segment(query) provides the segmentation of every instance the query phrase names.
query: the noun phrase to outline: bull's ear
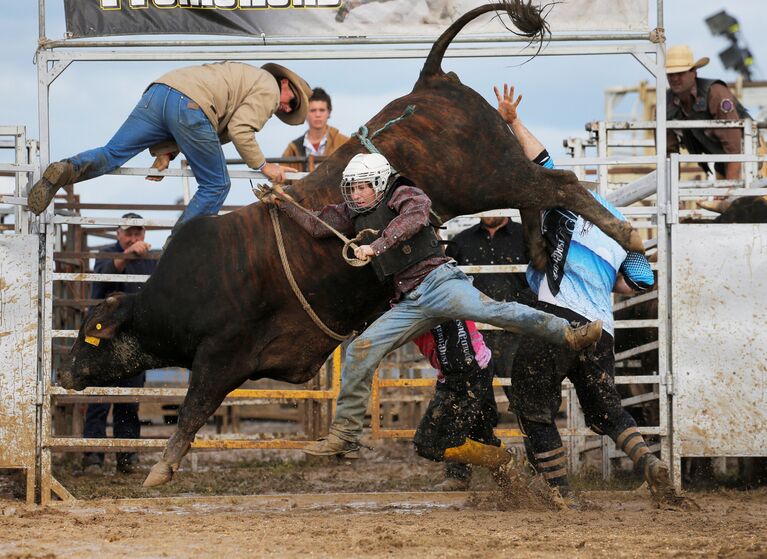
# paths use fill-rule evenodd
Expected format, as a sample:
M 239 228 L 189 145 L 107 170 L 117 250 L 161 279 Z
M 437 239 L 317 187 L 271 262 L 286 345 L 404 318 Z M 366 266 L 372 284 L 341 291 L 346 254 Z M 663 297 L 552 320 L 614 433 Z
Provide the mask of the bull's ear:
M 122 294 L 111 295 L 96 308 L 94 312 L 88 319 L 83 328 L 84 335 L 88 338 L 109 339 L 113 338 L 119 329 L 129 318 L 129 311 L 126 299 Z

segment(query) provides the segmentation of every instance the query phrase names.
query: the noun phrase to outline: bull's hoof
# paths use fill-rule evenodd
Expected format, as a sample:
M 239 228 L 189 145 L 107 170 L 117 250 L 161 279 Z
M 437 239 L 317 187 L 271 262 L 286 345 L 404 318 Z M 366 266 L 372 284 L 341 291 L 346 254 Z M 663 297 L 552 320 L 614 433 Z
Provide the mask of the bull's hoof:
M 629 237 L 629 243 L 628 250 L 642 254 L 644 254 L 645 250 L 643 241 L 639 234 L 636 230 L 632 230 Z
M 163 461 L 158 461 L 151 469 L 149 474 L 143 483 L 143 487 L 153 487 L 165 484 L 171 481 L 174 473 L 174 470 L 170 464 Z

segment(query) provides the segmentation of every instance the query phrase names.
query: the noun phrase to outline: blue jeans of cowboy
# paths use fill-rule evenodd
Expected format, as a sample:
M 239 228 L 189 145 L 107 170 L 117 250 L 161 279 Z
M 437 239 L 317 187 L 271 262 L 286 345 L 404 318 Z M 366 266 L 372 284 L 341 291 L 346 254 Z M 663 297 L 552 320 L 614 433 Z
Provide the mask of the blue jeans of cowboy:
M 363 332 L 347 347 L 336 414 L 330 429 L 332 433 L 349 442 L 357 442 L 361 435 L 375 370 L 387 353 L 403 345 L 419 334 L 448 319 L 464 319 L 493 325 L 515 333 L 532 335 L 557 345 L 565 344 L 565 332 L 569 325 L 566 320 L 519 303 L 495 301 L 478 291 L 455 263 L 447 263 L 432 271 L 417 288 L 406 294 L 403 299 L 380 317 Z
M 137 154 L 163 141 L 173 140 L 188 160 L 198 185 L 196 192 L 174 228 L 174 233 L 183 222 L 201 215 L 216 215 L 223 205 L 231 185 L 224 156 L 217 133 L 201 109 L 194 104 L 190 107 L 190 99 L 174 89 L 164 84 L 153 84 L 146 90 L 141 99 L 120 128 L 105 146 L 86 151 L 68 159 L 80 174 L 79 180 L 85 180 L 106 174 L 121 166 Z

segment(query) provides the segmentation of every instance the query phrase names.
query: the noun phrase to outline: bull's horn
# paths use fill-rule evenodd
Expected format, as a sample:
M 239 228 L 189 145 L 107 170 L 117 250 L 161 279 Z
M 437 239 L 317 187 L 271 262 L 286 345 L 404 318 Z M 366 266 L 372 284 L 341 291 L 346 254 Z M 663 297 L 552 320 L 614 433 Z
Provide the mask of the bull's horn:
M 729 208 L 732 203 L 732 199 L 727 200 L 720 200 L 702 201 L 698 201 L 697 204 L 700 208 L 721 214 Z

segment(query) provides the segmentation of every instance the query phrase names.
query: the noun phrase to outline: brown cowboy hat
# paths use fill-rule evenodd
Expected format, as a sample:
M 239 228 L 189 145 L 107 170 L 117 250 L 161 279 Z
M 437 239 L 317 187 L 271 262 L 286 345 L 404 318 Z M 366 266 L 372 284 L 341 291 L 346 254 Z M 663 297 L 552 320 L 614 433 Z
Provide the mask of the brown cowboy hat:
M 298 100 L 298 106 L 288 114 L 278 110 L 275 115 L 285 123 L 291 125 L 300 125 L 304 123 L 308 112 L 308 102 L 313 90 L 306 81 L 295 73 L 281 65 L 274 63 L 267 63 L 260 68 L 272 74 L 278 82 L 284 78 L 288 80 Z
M 694 57 L 691 48 L 687 45 L 675 45 L 667 49 L 665 70 L 667 74 L 684 72 L 702 67 L 709 63 L 709 57 L 702 57 L 693 63 Z

